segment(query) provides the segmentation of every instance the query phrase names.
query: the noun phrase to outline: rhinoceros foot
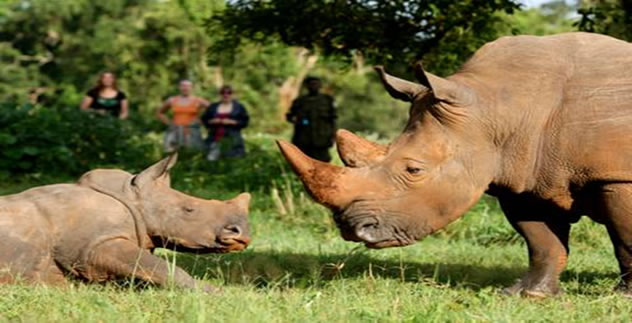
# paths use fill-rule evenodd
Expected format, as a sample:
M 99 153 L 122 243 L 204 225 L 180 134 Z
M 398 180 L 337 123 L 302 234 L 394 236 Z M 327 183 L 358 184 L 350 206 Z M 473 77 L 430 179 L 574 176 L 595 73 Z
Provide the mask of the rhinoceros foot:
M 219 296 L 223 294 L 223 290 L 222 289 L 211 284 L 210 284 L 203 282 L 198 282 L 200 291 L 201 291 L 207 294 L 212 295 Z
M 614 288 L 615 292 L 621 293 L 624 297 L 631 298 L 632 298 L 632 286 L 624 281 L 622 281 Z
M 561 294 L 563 292 L 557 283 L 545 282 L 533 283 L 530 279 L 526 278 L 519 281 L 513 285 L 502 290 L 504 295 L 514 296 L 518 295 L 526 297 L 535 298 L 544 298 L 553 296 Z

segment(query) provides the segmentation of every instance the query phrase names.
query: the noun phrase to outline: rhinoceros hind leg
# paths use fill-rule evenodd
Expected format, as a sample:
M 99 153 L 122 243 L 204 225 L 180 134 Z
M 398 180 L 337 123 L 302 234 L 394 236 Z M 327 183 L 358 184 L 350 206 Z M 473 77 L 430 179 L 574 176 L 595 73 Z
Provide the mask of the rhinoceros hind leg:
M 536 200 L 530 199 L 525 200 L 514 197 L 500 199 L 502 208 L 513 227 L 524 237 L 527 243 L 529 255 L 529 270 L 520 281 L 505 290 L 506 294 L 540 298 L 555 295 L 561 292 L 559 285 L 559 276 L 566 266 L 568 253 L 568 241 L 570 230 L 570 222 L 554 222 L 549 219 L 564 219 L 564 213 Z
M 66 285 L 68 282 L 64 273 L 63 272 L 52 259 L 43 259 L 41 263 L 32 268 L 15 268 L 16 266 L 5 267 L 4 269 L 0 269 L 0 284 L 13 283 L 42 284 L 60 286 L 62 285 Z
M 43 263 L 42 269 L 37 272 L 35 278 L 34 282 L 40 282 L 45 284 L 52 285 L 62 286 L 67 284 L 68 282 L 66 275 L 60 268 L 56 262 L 52 259 L 47 259 L 45 263 Z
M 621 281 L 616 289 L 624 293 L 628 296 L 632 296 L 632 184 L 610 184 L 603 187 L 602 193 L 603 211 L 605 216 L 608 232 L 614 247 L 616 257 L 618 261 L 621 273 Z
M 4 232 L 0 232 L 0 236 L 3 236 L 2 246 L 0 249 L 0 283 L 11 283 L 44 284 L 59 285 L 67 282 L 64 274 L 57 264 L 51 257 L 46 245 L 36 239 L 29 240 L 13 236 Z
M 191 289 L 199 287 L 204 291 L 209 292 L 216 292 L 215 288 L 207 284 L 198 282 L 182 269 L 176 266 L 172 266 L 164 260 L 152 254 L 147 250 L 141 249 L 134 243 L 130 241 L 122 239 L 118 239 L 109 241 L 101 245 L 92 252 L 92 256 L 89 261 L 88 280 L 101 280 L 102 277 L 109 278 L 113 277 L 120 278 L 134 278 L 162 286 L 166 286 L 172 283 L 179 287 L 184 288 Z
M 17 277 L 16 282 L 21 282 L 38 285 L 46 285 L 63 286 L 67 284 L 68 282 L 66 275 L 54 260 L 50 257 L 41 258 L 41 261 L 33 267 L 25 271 L 18 274 Z

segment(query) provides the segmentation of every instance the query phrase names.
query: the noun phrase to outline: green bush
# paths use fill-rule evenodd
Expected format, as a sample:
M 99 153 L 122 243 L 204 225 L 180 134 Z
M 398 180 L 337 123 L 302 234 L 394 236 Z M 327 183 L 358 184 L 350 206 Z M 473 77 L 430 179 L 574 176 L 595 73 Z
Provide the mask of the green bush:
M 207 161 L 201 153 L 194 151 L 181 150 L 179 154 L 179 162 L 171 172 L 173 186 L 186 192 L 195 192 L 202 196 L 228 198 L 244 191 L 268 193 L 273 187 L 288 184 L 294 194 L 303 191 L 302 185 L 281 155 L 274 141 L 277 137 L 265 134 L 253 134 L 245 137 L 247 154 L 241 158 L 232 158 L 211 162 Z
M 148 140 L 146 134 L 129 122 L 122 122 L 112 117 L 80 112 L 77 108 L 57 108 L 53 109 L 40 106 L 28 107 L 4 106 L 0 107 L 0 177 L 6 177 L 10 174 L 36 173 L 41 172 L 75 175 L 92 168 L 116 165 L 132 170 L 138 170 L 145 166 L 148 160 L 158 159 L 158 148 L 155 140 Z

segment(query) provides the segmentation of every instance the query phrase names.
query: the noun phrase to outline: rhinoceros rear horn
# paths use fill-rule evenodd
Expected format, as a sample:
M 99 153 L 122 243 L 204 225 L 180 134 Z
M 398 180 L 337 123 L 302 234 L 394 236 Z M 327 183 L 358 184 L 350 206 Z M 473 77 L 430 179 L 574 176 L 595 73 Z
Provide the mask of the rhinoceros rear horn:
M 163 178 L 168 181 L 169 179 L 168 173 L 171 168 L 176 164 L 177 158 L 177 152 L 172 154 L 144 170 L 140 173 L 134 177 L 132 184 L 136 186 L 142 187 L 146 184 L 161 178 Z
M 315 201 L 331 208 L 336 208 L 344 204 L 343 195 L 338 186 L 340 182 L 340 177 L 346 169 L 310 158 L 302 152 L 299 148 L 288 142 L 284 141 L 276 141 L 283 155 L 302 181 L 308 193 L 313 197 Z
M 351 132 L 343 129 L 339 129 L 336 134 L 336 144 L 339 155 L 346 166 L 351 167 L 362 167 L 371 165 L 383 159 L 386 154 L 388 147 L 383 145 L 378 144 L 357 136 Z

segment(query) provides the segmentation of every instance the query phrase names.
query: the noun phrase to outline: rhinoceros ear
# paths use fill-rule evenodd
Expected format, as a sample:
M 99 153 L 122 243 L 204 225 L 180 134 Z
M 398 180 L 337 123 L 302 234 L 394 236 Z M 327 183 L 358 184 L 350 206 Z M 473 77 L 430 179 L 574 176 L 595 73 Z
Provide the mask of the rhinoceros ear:
M 249 193 L 241 193 L 236 197 L 228 201 L 229 203 L 234 204 L 243 211 L 243 212 L 248 213 L 251 196 Z
M 177 153 L 174 153 L 160 161 L 146 169 L 134 177 L 132 181 L 132 185 L 142 187 L 149 183 L 159 179 L 163 179 L 167 181 L 168 185 L 169 181 L 168 171 L 176 164 L 177 158 Z
M 421 62 L 416 62 L 414 69 L 415 75 L 419 83 L 424 87 L 430 90 L 430 91 L 435 99 L 457 105 L 470 103 L 473 95 L 471 90 L 455 82 L 434 75 L 425 71 Z
M 398 78 L 388 74 L 382 66 L 376 66 L 374 68 L 378 74 L 386 90 L 393 98 L 401 100 L 407 102 L 412 102 L 416 96 L 424 92 L 430 91 L 429 89 L 419 84 Z

